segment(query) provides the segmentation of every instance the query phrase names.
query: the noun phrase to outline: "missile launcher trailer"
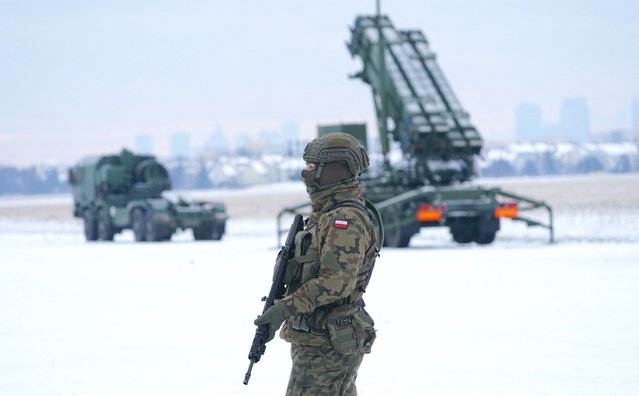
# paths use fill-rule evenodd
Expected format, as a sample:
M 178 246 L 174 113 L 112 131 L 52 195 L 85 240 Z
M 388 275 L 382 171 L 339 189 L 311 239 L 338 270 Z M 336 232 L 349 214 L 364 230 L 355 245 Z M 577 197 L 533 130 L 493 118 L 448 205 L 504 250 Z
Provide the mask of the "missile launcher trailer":
M 220 240 L 224 234 L 226 221 L 228 217 L 223 203 L 203 201 L 187 201 L 181 198 L 170 198 L 168 194 L 163 194 L 172 188 L 167 169 L 152 156 L 136 155 L 124 149 L 120 154 L 90 157 L 84 159 L 69 170 L 69 181 L 72 187 L 74 202 L 74 216 L 83 219 L 85 236 L 87 241 L 112 241 L 115 234 L 127 229 L 132 229 L 136 241 L 160 241 L 169 240 L 178 229 L 192 229 L 195 240 Z
M 498 188 L 487 188 L 469 183 L 476 175 L 475 162 L 484 144 L 480 134 L 470 121 L 469 114 L 464 110 L 439 66 L 426 38 L 420 30 L 396 30 L 388 17 L 378 14 L 374 16 L 358 16 L 351 30 L 351 39 L 347 44 L 350 54 L 362 60 L 363 69 L 351 77 L 360 79 L 371 87 L 376 116 L 382 157 L 381 169 L 362 176 L 361 182 L 366 198 L 375 203 L 382 216 L 385 230 L 384 245 L 394 247 L 407 247 L 410 239 L 424 227 L 448 227 L 454 241 L 460 243 L 491 244 L 494 240 L 503 217 L 548 229 L 551 243 L 553 239 L 552 209 L 543 202 L 506 192 Z M 350 133 L 366 146 L 365 124 L 320 125 L 318 134 L 340 131 Z M 536 209 L 546 210 L 548 222 L 522 216 L 522 212 Z M 295 213 L 304 207 L 301 205 L 281 211 L 278 217 L 278 225 L 284 213 Z M 399 161 L 391 161 L 391 152 L 398 153 Z

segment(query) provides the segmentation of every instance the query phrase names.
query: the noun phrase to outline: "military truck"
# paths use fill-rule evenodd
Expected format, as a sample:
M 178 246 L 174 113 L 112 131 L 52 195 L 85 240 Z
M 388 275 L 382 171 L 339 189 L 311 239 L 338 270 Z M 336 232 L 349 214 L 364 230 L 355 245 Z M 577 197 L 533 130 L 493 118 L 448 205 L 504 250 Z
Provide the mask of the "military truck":
M 423 33 L 417 30 L 397 30 L 388 18 L 378 12 L 375 16 L 358 16 L 351 30 L 351 40 L 346 43 L 351 56 L 361 59 L 363 69 L 350 77 L 361 80 L 370 86 L 377 118 L 378 136 L 383 160 L 377 170 L 364 175 L 361 182 L 366 197 L 375 203 L 382 216 L 385 230 L 384 245 L 394 247 L 407 247 L 412 237 L 425 227 L 448 227 L 454 241 L 463 244 L 474 242 L 478 244 L 491 244 L 500 228 L 500 221 L 505 218 L 548 229 L 551 243 L 553 239 L 552 209 L 546 203 L 504 191 L 497 187 L 484 187 L 471 182 L 477 176 L 476 161 L 481 152 L 483 141 L 478 131 L 471 123 L 469 115 L 462 107 L 437 62 L 436 57 Z M 365 147 L 367 142 L 366 124 L 340 124 L 319 126 L 318 135 L 339 131 L 353 134 Z M 547 221 L 526 217 L 521 213 L 537 209 L 546 210 Z M 304 206 L 284 209 L 278 217 L 278 230 L 282 214 L 299 212 Z
M 74 202 L 73 216 L 83 219 L 86 241 L 112 241 L 116 233 L 132 228 L 136 241 L 160 241 L 169 240 L 178 229 L 191 229 L 195 240 L 220 240 L 225 232 L 227 216 L 225 204 L 218 202 L 188 200 L 170 194 L 171 182 L 166 168 L 151 155 L 136 155 L 124 148 L 120 154 L 86 157 L 68 171 L 68 179 L 72 187 Z

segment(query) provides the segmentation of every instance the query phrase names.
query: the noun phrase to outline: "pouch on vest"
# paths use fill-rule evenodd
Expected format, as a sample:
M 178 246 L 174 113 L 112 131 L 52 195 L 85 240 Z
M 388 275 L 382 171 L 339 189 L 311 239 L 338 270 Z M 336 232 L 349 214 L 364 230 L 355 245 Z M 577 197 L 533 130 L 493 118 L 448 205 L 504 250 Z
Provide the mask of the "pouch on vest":
M 356 305 L 343 305 L 335 308 L 329 315 L 326 325 L 333 348 L 339 353 L 344 354 L 353 354 L 358 353 L 363 354 L 370 353 L 373 344 L 376 337 L 376 333 L 373 320 L 364 308 Z
M 302 273 L 302 269 L 305 263 L 313 261 L 317 259 L 317 255 L 306 255 L 311 242 L 312 236 L 311 232 L 299 232 L 295 238 L 295 246 L 294 257 L 288 261 L 286 270 L 284 276 L 284 282 L 286 285 L 297 284 L 297 288 L 301 280 Z

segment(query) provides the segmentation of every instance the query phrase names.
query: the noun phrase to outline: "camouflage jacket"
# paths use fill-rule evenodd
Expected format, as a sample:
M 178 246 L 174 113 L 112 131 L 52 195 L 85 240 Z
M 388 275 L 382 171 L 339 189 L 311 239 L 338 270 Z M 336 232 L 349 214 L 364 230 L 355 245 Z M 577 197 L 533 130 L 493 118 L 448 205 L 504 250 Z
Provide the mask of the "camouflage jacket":
M 343 206 L 330 210 L 336 203 L 346 200 L 356 201 L 364 205 L 359 185 L 354 183 L 311 194 L 313 212 L 307 220 L 305 230 L 296 234 L 295 257 L 288 262 L 285 280 L 287 287 L 286 296 L 274 304 L 288 318 L 280 333 L 280 337 L 289 342 L 302 345 L 325 346 L 331 345 L 325 326 L 327 317 L 333 307 L 345 304 L 353 304 L 360 300 L 363 293 L 361 289 L 362 277 L 368 277 L 370 271 L 363 265 L 366 255 L 375 249 L 376 231 L 366 212 L 351 206 Z M 307 331 L 302 331 L 294 324 L 303 318 L 308 327 Z

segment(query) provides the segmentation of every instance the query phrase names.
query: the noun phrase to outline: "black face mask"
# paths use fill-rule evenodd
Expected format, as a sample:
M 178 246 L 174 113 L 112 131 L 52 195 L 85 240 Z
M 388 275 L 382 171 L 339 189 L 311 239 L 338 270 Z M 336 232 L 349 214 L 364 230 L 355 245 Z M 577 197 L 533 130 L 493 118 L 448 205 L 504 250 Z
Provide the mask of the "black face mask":
M 342 183 L 350 182 L 356 179 L 350 171 L 346 164 L 335 161 L 318 165 L 318 167 L 312 170 L 303 169 L 300 173 L 309 195 L 326 188 L 338 185 Z M 319 180 L 317 180 L 318 172 L 320 172 Z
M 303 180 L 305 185 L 310 188 L 314 186 L 315 184 L 315 180 L 316 170 L 318 169 L 309 170 L 303 169 L 301 172 L 301 177 Z

